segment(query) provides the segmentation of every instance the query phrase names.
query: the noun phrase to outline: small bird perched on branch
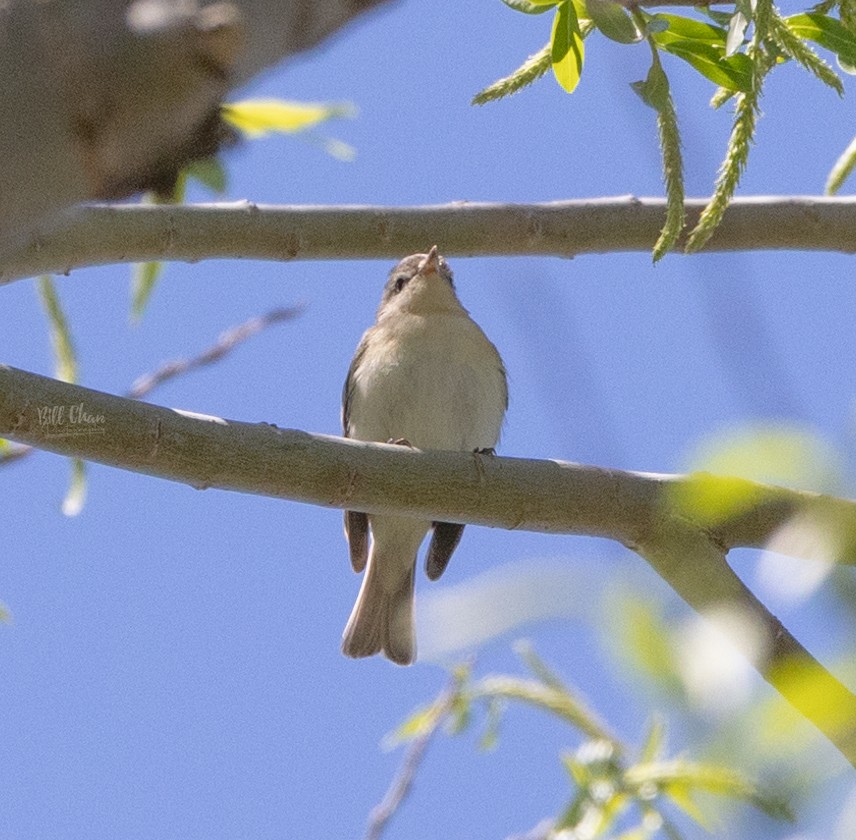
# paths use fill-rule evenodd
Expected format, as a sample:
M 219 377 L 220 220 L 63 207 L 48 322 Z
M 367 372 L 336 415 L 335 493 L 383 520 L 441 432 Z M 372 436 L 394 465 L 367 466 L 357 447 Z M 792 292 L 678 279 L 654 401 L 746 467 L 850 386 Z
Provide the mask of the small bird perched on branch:
M 373 326 L 366 331 L 357 348 L 344 385 L 342 415 L 344 435 L 359 440 L 399 443 L 417 448 L 477 452 L 494 451 L 508 403 L 506 372 L 498 352 L 458 300 L 449 267 L 434 245 L 428 253 L 407 256 L 390 273 Z M 353 569 L 365 572 L 359 594 L 343 635 L 343 653 L 354 658 L 381 653 L 400 665 L 412 663 L 415 657 L 413 611 L 415 566 L 418 549 L 429 529 L 432 535 L 426 559 L 426 574 L 433 581 L 441 576 L 465 528 L 461 524 L 433 522 L 399 516 L 375 515 L 346 511 L 345 526 Z

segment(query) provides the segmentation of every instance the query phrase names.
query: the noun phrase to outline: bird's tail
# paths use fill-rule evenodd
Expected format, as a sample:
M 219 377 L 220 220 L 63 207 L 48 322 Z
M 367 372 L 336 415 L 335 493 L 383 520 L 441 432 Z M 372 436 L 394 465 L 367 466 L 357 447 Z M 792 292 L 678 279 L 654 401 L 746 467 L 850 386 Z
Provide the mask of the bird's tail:
M 372 551 L 356 602 L 343 634 L 342 650 L 345 655 L 356 658 L 366 657 L 381 652 L 390 660 L 401 665 L 411 664 L 415 658 L 415 636 L 413 616 L 415 559 L 409 566 L 409 570 L 392 582 L 382 576 L 380 571 L 384 566 Z

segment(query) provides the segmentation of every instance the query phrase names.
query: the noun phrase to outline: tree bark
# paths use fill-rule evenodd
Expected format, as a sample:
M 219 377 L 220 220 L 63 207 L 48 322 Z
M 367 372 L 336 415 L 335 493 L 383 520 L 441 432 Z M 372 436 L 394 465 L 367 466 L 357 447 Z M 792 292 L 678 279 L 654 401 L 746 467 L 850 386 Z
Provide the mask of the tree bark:
M 90 265 L 157 260 L 197 261 L 215 258 L 280 260 L 393 259 L 437 245 L 446 256 L 550 255 L 563 257 L 621 251 L 650 252 L 666 216 L 664 199 L 626 196 L 523 205 L 461 202 L 456 204 L 416 207 L 354 206 L 265 206 L 244 202 L 203 205 L 126 205 L 78 207 L 67 211 L 51 230 L 43 230 L 26 245 L 0 256 L 0 283 L 44 273 L 64 273 Z M 856 252 L 856 197 L 757 196 L 734 199 L 706 252 L 775 249 Z M 690 228 L 708 199 L 690 199 L 687 203 Z

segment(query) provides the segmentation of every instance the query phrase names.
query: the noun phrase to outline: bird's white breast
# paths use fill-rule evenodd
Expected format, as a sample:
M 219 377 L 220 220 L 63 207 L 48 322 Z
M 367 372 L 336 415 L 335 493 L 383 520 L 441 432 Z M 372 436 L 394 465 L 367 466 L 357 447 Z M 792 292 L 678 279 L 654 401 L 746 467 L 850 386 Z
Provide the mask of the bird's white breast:
M 392 321 L 372 327 L 373 335 L 354 377 L 350 408 L 350 433 L 353 438 L 381 441 L 403 438 L 419 449 L 470 450 L 494 447 L 498 440 L 506 403 L 505 377 L 499 355 L 479 327 L 462 311 L 425 314 L 401 314 Z

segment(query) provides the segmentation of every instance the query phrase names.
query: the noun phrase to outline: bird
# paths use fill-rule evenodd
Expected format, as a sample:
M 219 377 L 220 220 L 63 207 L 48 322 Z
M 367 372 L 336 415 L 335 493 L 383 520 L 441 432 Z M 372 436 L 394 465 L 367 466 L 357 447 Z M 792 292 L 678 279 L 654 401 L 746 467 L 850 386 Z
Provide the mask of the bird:
M 401 444 L 416 448 L 492 454 L 498 442 L 508 404 L 507 375 L 500 354 L 458 299 L 451 270 L 435 245 L 426 253 L 413 254 L 400 261 L 390 272 L 373 325 L 364 334 L 357 347 L 344 384 L 342 399 L 343 436 L 358 440 Z M 425 561 L 426 574 L 431 581 L 440 578 L 462 536 L 463 524 L 428 521 L 405 516 L 345 511 L 345 530 L 353 571 L 364 573 L 357 599 L 343 634 L 342 651 L 348 657 L 361 658 L 380 653 L 396 664 L 407 665 L 415 661 L 416 651 L 413 612 L 416 561 L 420 545 L 430 530 L 431 538 Z

